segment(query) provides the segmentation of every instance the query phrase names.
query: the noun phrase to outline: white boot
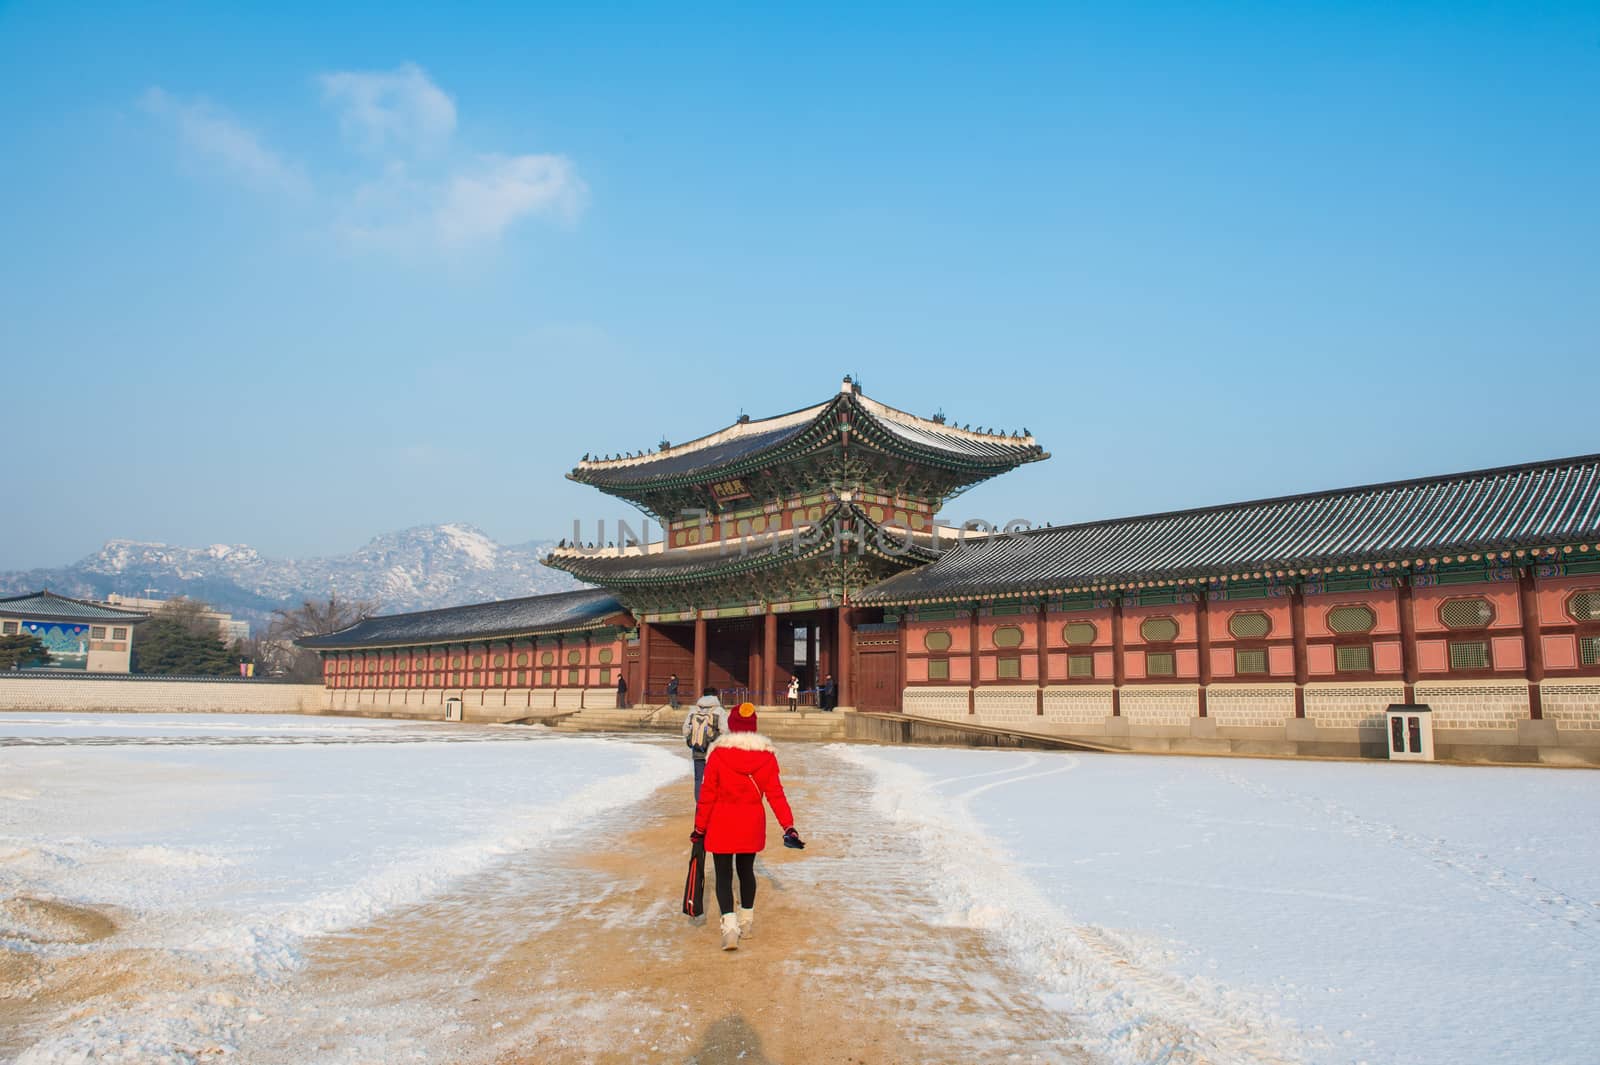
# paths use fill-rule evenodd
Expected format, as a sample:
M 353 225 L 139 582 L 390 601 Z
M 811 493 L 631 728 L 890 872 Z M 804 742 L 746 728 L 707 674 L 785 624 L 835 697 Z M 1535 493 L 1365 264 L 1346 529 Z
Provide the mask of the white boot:
M 752 937 L 754 915 L 753 908 L 740 908 L 737 912 L 739 932 L 742 940 Z
M 740 924 L 738 915 L 732 912 L 722 914 L 721 921 L 722 950 L 729 951 L 737 949 L 740 936 Z

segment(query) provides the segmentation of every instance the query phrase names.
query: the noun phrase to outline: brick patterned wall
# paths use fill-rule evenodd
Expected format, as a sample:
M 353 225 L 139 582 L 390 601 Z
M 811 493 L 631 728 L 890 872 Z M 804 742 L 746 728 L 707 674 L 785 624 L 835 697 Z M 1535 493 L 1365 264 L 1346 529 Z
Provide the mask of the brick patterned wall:
M 1541 684 L 1542 711 L 1545 718 L 1555 721 L 1559 729 L 1588 730 L 1600 730 L 1600 683 L 1580 680 L 1547 680 Z
M 931 687 L 910 687 L 905 689 L 903 701 L 904 712 L 911 715 L 948 720 L 968 720 L 968 689 L 964 687 Z
M 1139 685 L 1122 687 L 1120 697 L 1121 713 L 1131 724 L 1148 725 L 1187 725 L 1198 716 L 1198 685 Z
M 1360 726 L 1381 728 L 1385 726 L 1384 711 L 1389 704 L 1405 702 L 1403 684 L 1347 684 L 1323 683 L 1306 685 L 1304 692 L 1306 717 L 1319 728 L 1354 728 Z
M 1531 715 L 1528 685 L 1520 681 L 1484 681 L 1480 682 L 1420 682 L 1415 686 L 1416 702 L 1429 705 L 1432 709 L 1435 729 L 1491 729 L 1514 730 L 1520 720 L 1528 720 Z
M 1207 687 L 1207 714 L 1220 726 L 1281 727 L 1294 716 L 1294 685 L 1260 684 L 1215 684 Z
M 1113 687 L 1109 685 L 1072 685 L 1068 686 L 1053 686 L 1045 688 L 1043 722 L 1068 725 L 1103 727 L 1106 718 L 1112 716 L 1112 699 Z
M 1024 729 L 1036 726 L 1040 720 L 1037 714 L 1037 688 L 1032 685 L 1022 686 L 988 686 L 977 689 L 975 696 L 975 718 L 978 722 Z
M 321 685 L 239 684 L 176 680 L 172 681 L 7 677 L 0 673 L 0 710 L 204 713 L 209 712 L 294 714 L 322 709 L 325 692 Z

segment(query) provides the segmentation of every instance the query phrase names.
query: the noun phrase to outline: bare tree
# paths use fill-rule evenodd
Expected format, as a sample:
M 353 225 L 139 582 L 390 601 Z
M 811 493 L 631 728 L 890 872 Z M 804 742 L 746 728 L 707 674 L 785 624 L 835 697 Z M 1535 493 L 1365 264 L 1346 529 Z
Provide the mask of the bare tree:
M 321 681 L 320 660 L 315 652 L 297 647 L 292 641 L 303 636 L 325 635 L 343 630 L 376 613 L 381 606 L 377 601 L 340 599 L 336 593 L 326 600 L 305 599 L 297 608 L 282 608 L 274 611 L 264 638 L 258 642 L 257 653 L 258 671 L 300 682 L 311 683 Z

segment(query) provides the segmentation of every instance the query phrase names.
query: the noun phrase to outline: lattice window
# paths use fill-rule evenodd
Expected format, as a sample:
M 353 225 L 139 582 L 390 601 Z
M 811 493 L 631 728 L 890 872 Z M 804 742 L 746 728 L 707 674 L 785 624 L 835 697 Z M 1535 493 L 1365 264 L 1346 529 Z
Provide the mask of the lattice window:
M 995 646 L 999 648 L 1013 648 L 1018 647 L 1022 644 L 1024 637 L 1022 629 L 1016 626 L 1004 626 L 994 630 L 992 637 Z
M 582 653 L 577 650 L 572 650 L 567 653 L 566 660 L 569 665 L 577 665 L 581 663 L 582 659 Z
M 473 655 L 471 661 L 472 669 L 478 669 L 482 667 L 484 659 L 482 655 Z
M 1583 591 L 1571 595 L 1567 602 L 1567 609 L 1570 616 L 1576 621 L 1583 622 L 1600 621 L 1600 591 Z
M 1068 622 L 1063 629 L 1063 637 L 1066 643 L 1071 646 L 1077 646 L 1093 644 L 1097 638 L 1097 628 L 1092 622 L 1082 621 Z
M 529 663 L 529 654 L 525 653 L 518 653 L 515 658 L 515 664 L 520 667 L 526 667 Z
M 603 648 L 598 653 L 598 661 L 602 664 L 610 664 L 613 660 L 614 654 L 612 648 Z
M 1140 635 L 1146 642 L 1155 643 L 1163 643 L 1172 641 L 1178 636 L 1179 627 L 1176 621 L 1169 617 L 1156 617 L 1145 620 L 1140 627 Z
M 930 680 L 949 680 L 949 659 L 930 659 L 928 663 L 928 675 Z
M 952 636 L 948 630 L 930 630 L 924 634 L 923 639 L 924 648 L 932 652 L 941 652 L 946 651 L 952 646 Z
M 1162 653 L 1151 653 L 1146 656 L 1146 671 L 1148 676 L 1175 676 L 1175 655 L 1169 651 Z
M 3 623 L 3 629 L 0 630 L 5 635 L 15 635 L 19 634 L 20 628 L 20 623 L 15 621 L 7 621 Z
M 505 664 L 505 656 L 502 654 L 497 654 L 493 656 L 492 664 L 496 667 L 503 667 Z
M 1600 664 L 1600 636 L 1580 637 L 1580 660 L 1583 666 L 1592 666 Z
M 1338 634 L 1364 633 L 1370 631 L 1375 627 L 1377 619 L 1374 611 L 1370 607 L 1359 605 L 1345 605 L 1329 610 L 1326 617 L 1326 623 L 1329 630 Z
M 1349 645 L 1335 647 L 1335 668 L 1337 672 L 1372 672 L 1372 649 L 1370 645 Z
M 554 671 L 547 669 L 541 671 L 541 675 L 540 684 L 546 686 L 552 686 L 554 683 Z
M 556 660 L 555 652 L 551 651 L 545 651 L 540 654 L 540 664 L 544 666 L 554 665 Z
M 1439 617 L 1442 624 L 1449 628 L 1456 629 L 1484 627 L 1494 620 L 1495 614 L 1492 604 L 1486 599 L 1479 597 L 1446 600 L 1439 608 Z
M 1021 673 L 1021 659 L 1014 657 L 1002 657 L 997 660 L 997 679 L 1020 679 Z
M 1092 678 L 1094 674 L 1094 656 L 1090 654 L 1075 654 L 1068 656 L 1068 676 L 1074 678 Z
M 1491 662 L 1488 641 L 1449 641 L 1448 646 L 1450 670 L 1482 670 L 1490 668 Z
M 91 626 L 91 639 L 96 640 L 104 640 L 106 637 L 106 626 Z
M 567 670 L 567 679 L 566 683 L 570 686 L 577 686 L 582 683 L 581 676 L 581 670 L 573 669 Z
M 611 682 L 611 670 L 607 668 L 599 670 L 599 683 L 602 685 L 609 685 Z
M 1235 654 L 1235 673 L 1240 674 L 1264 674 L 1268 673 L 1267 664 L 1267 653 L 1265 649 L 1236 649 Z
M 1228 620 L 1228 631 L 1237 639 L 1255 639 L 1267 636 L 1271 630 L 1271 621 L 1268 615 L 1262 612 L 1251 611 L 1233 613 Z
M 128 631 L 127 627 L 114 627 L 112 631 L 112 639 L 119 641 L 127 640 Z

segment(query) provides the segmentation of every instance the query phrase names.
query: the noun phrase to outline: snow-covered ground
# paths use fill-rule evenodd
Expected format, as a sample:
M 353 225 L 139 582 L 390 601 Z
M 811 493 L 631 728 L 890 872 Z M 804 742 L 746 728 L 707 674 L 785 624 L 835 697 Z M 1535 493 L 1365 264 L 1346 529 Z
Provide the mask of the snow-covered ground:
M 0 900 L 21 897 L 113 908 L 121 927 L 106 944 L 74 945 L 55 941 L 48 927 L 29 927 L 36 909 L 0 910 L 0 948 L 63 955 L 106 949 L 155 949 L 210 972 L 274 980 L 295 970 L 305 937 L 360 925 L 387 911 L 428 898 L 497 861 L 559 838 L 595 817 L 636 802 L 685 772 L 683 762 L 661 746 L 578 738 L 513 726 L 449 726 L 354 719 L 211 715 L 0 715 Z M 95 1042 L 78 1032 L 31 1060 L 70 1060 Z M 101 1041 L 125 1046 L 128 1032 L 112 1029 Z
M 1163 1041 L 1188 1041 L 1185 1054 L 1215 1061 L 1299 1058 L 1321 1063 L 1592 1063 L 1600 1059 L 1600 776 L 1585 771 L 1210 759 L 840 746 L 838 753 L 875 774 L 879 812 L 918 836 L 951 920 L 989 926 L 1106 1057 L 1124 1062 L 1162 1060 Z

